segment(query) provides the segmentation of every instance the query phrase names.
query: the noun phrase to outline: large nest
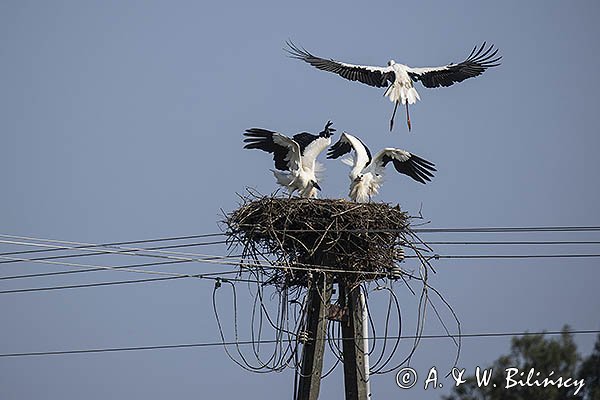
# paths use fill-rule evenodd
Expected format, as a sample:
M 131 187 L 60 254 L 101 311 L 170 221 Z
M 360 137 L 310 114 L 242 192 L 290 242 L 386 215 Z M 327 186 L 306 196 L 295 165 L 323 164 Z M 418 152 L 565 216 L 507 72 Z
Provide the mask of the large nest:
M 243 203 L 237 210 L 226 216 L 227 234 L 232 242 L 243 246 L 243 258 L 248 267 L 258 268 L 268 277 L 267 282 L 284 288 L 292 286 L 305 286 L 315 271 L 330 270 L 337 280 L 342 278 L 356 282 L 381 278 L 399 270 L 395 265 L 404 258 L 403 247 L 410 242 L 409 216 L 397 206 L 381 203 L 360 204 L 343 200 L 263 197 L 252 196 L 243 198 Z

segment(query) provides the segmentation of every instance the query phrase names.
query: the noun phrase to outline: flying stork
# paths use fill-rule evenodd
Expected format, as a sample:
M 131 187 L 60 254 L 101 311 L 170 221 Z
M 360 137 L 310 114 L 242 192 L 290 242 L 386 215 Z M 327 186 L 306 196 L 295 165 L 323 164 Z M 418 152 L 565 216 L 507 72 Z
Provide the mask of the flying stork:
M 414 82 L 419 81 L 427 88 L 447 87 L 453 84 L 482 74 L 486 69 L 500 65 L 501 56 L 497 56 L 498 49 L 494 49 L 493 44 L 486 48 L 486 41 L 479 48 L 475 46 L 467 58 L 459 64 L 450 63 L 444 66 L 434 67 L 415 68 L 390 60 L 386 67 L 355 65 L 315 56 L 303 48 L 296 46 L 292 41 L 287 41 L 287 52 L 294 58 L 300 59 L 321 70 L 335 73 L 348 80 L 361 82 L 368 85 L 380 88 L 388 87 L 384 94 L 395 104 L 393 113 L 390 122 L 390 132 L 393 128 L 394 118 L 398 104 L 405 104 L 408 129 L 410 133 L 411 125 L 408 106 L 421 99 L 414 86 Z
M 291 138 L 280 133 L 260 128 L 247 129 L 243 135 L 247 137 L 244 141 L 246 149 L 259 149 L 272 154 L 276 170 L 271 169 L 278 184 L 286 188 L 291 195 L 297 190 L 301 197 L 312 198 L 317 197 L 317 190 L 321 190 L 316 177 L 319 167 L 316 159 L 321 152 L 331 145 L 331 137 L 336 130 L 331 127 L 332 122 L 328 121 L 323 130 L 317 136 L 307 132 L 298 133 Z
M 372 196 L 377 194 L 383 180 L 383 176 L 386 165 L 391 161 L 399 173 L 404 174 L 423 184 L 432 179 L 435 169 L 434 164 L 402 149 L 392 148 L 385 148 L 377 153 L 373 159 L 369 149 L 360 139 L 344 131 L 339 140 L 328 150 L 327 159 L 336 159 L 343 155 L 354 151 L 352 160 L 345 158 L 341 160 L 352 167 L 349 176 L 351 182 L 349 196 L 353 201 L 361 203 L 369 202 Z

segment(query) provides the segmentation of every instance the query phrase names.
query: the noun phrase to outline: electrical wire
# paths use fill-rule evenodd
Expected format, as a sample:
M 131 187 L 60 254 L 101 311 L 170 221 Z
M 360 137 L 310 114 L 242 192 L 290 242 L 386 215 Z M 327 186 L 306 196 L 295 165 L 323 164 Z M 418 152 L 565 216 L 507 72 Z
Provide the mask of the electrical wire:
M 230 341 L 228 342 L 213 342 L 195 343 L 162 345 L 100 348 L 48 351 L 9 353 L 4 353 L 0 354 L 0 358 L 38 356 L 79 354 L 118 352 L 128 351 L 151 350 L 204 347 L 231 346 L 248 345 L 256 343 L 255 341 Z M 496 332 L 465 334 L 461 334 L 461 338 L 492 338 L 512 336 L 553 335 L 573 334 L 571 335 L 588 334 L 600 334 L 600 330 L 581 330 L 557 331 L 525 332 Z M 435 334 L 433 335 L 421 335 L 419 339 L 444 339 L 451 338 L 453 335 L 441 334 Z M 418 337 L 414 335 L 405 335 L 398 337 L 388 337 L 388 339 L 414 339 Z M 276 339 L 274 340 L 263 340 L 259 343 L 275 343 L 282 340 L 286 341 L 289 339 Z M 338 338 L 338 340 L 355 340 L 355 338 Z M 385 339 L 382 337 L 368 338 L 374 340 Z M 288 341 L 294 341 L 292 338 Z
M 519 259 L 542 258 L 595 258 L 600 257 L 600 254 L 534 254 L 512 255 L 493 254 L 485 255 L 482 254 L 478 255 L 443 255 L 435 254 L 429 257 L 436 260 L 441 259 Z M 415 255 L 405 255 L 405 259 L 414 259 L 419 257 Z
M 184 263 L 201 260 L 187 260 L 169 261 L 149 263 L 133 264 L 122 266 L 97 266 L 88 264 L 56 262 L 46 260 L 18 258 L 17 261 L 49 264 L 67 266 L 72 266 L 86 269 L 19 275 L 0 277 L 0 280 L 7 280 L 23 278 L 39 277 L 96 271 L 111 270 L 122 270 L 126 272 L 131 272 L 153 274 L 171 274 L 166 272 L 156 271 L 148 271 L 133 269 L 140 267 Z M 518 259 L 541 258 L 583 258 L 600 257 L 600 254 L 563 254 L 561 255 L 434 255 L 430 258 L 437 259 Z M 0 291 L 1 294 L 32 292 L 77 288 L 115 285 L 133 283 L 139 283 L 165 280 L 167 279 L 141 279 L 135 280 L 94 283 L 75 285 L 54 286 L 50 287 L 16 289 Z M 334 270 L 324 269 L 315 265 L 313 270 L 320 271 L 342 273 L 352 273 L 357 271 Z M 205 274 L 180 274 L 172 275 L 180 278 L 206 276 L 211 275 L 211 273 Z M 252 266 L 257 266 L 268 269 L 277 268 L 287 268 L 283 266 L 246 264 L 241 265 Z M 239 263 L 228 263 L 218 263 L 221 264 L 239 266 Z M 418 258 L 417 256 L 408 255 L 404 257 L 408 259 Z M 0 259 L 16 259 L 16 258 L 0 256 Z M 227 274 L 232 272 L 221 272 L 221 274 Z M 385 273 L 380 273 L 380 275 L 385 275 Z M 249 282 L 256 282 L 252 280 Z
M 600 226 L 530 226 L 528 227 L 461 227 L 439 228 L 414 228 L 413 231 L 417 233 L 485 233 L 528 232 L 595 232 L 600 231 Z M 225 232 L 208 233 L 191 235 L 164 237 L 153 239 L 147 239 L 104 243 L 92 245 L 96 247 L 151 243 L 158 242 L 182 240 L 226 236 Z M 14 251 L 13 253 L 0 253 L 0 255 L 17 255 Z M 90 245 L 86 245 L 81 248 L 90 248 Z M 0 235 L 6 237 L 15 235 Z M 41 252 L 37 250 L 27 252 Z
M 187 278 L 222 280 L 226 280 L 221 278 L 213 278 L 207 275 L 215 273 L 199 274 L 186 274 L 170 272 L 142 270 L 126 267 L 104 266 L 85 264 L 73 263 L 59 262 L 44 260 L 39 260 L 35 261 L 24 259 L 19 259 L 23 261 L 29 261 L 37 263 L 78 267 L 81 268 L 88 268 L 90 267 L 105 270 L 112 270 L 137 273 L 157 275 L 176 277 Z M 227 280 L 242 282 L 261 283 L 253 280 L 233 278 L 227 278 Z M 0 258 L 7 259 L 15 259 L 17 258 L 2 256 Z
M 477 227 L 455 228 L 422 228 L 416 227 L 410 229 L 416 233 L 519 233 L 542 232 L 600 232 L 600 226 L 546 226 L 544 227 Z M 402 229 L 340 229 L 339 232 L 372 233 L 391 233 L 405 231 Z M 285 232 L 318 232 L 325 231 L 324 229 L 286 229 Z M 254 225 L 242 224 L 240 226 L 254 227 Z
M 85 246 L 81 246 L 81 248 L 89 248 L 98 247 L 115 246 L 135 244 L 143 244 L 148 243 L 169 241 L 184 240 L 204 238 L 212 237 L 225 236 L 225 233 L 206 233 L 208 234 L 203 234 L 183 236 L 168 237 L 164 238 L 136 240 L 130 241 L 113 242 L 98 244 L 91 246 L 87 245 Z M 55 251 L 59 251 L 61 249 L 56 249 L 54 250 L 33 250 L 14 252 L 4 253 L 0 253 L 0 255 L 12 255 L 45 252 Z M 15 237 L 15 235 L 0 235 L 0 237 Z
M 298 263 L 295 265 L 276 265 L 272 263 L 265 264 L 247 263 L 242 259 L 223 262 L 218 259 L 224 259 L 231 258 L 231 256 L 220 256 L 194 253 L 174 252 L 158 250 L 150 250 L 161 254 L 138 254 L 142 251 L 151 251 L 146 249 L 130 248 L 125 248 L 118 250 L 113 250 L 107 249 L 101 251 L 109 254 L 113 254 L 162 258 L 184 261 L 219 264 L 226 265 L 233 265 L 237 266 L 241 264 L 250 267 L 289 269 L 297 269 L 302 270 L 311 269 L 315 271 L 325 271 L 333 273 L 359 273 L 359 271 L 351 271 L 335 269 L 328 269 L 318 265 L 302 264 Z M 508 255 L 443 255 L 435 254 L 429 258 L 438 259 L 515 259 L 540 258 L 595 258 L 600 257 L 600 254 L 564 254 Z M 51 262 L 46 259 L 26 258 L 20 258 L 4 256 L 0 256 L 0 259 L 12 261 L 40 263 L 47 263 L 71 266 L 81 266 L 81 264 L 55 262 Z M 108 269 L 117 269 L 114 267 L 100 267 L 96 266 L 93 268 Z M 419 256 L 408 255 L 404 257 L 408 259 L 415 258 L 419 258 Z M 36 245 L 53 247 L 53 245 L 32 244 L 32 243 L 28 245 L 36 246 Z M 66 249 L 73 249 L 73 247 L 61 246 L 57 246 Z M 136 270 L 130 272 L 140 272 Z M 384 272 L 379 275 L 385 275 Z
M 215 241 L 211 242 L 205 242 L 184 244 L 161 246 L 143 248 L 144 251 L 162 250 L 178 248 L 193 247 L 218 244 L 226 244 L 228 241 Z M 47 256 L 35 258 L 35 259 L 40 260 L 60 259 L 86 257 L 108 254 L 106 251 L 95 251 L 97 252 L 85 253 L 79 253 L 63 255 Z M 68 250 L 78 250 L 82 248 L 79 246 L 75 247 L 53 246 L 54 247 L 46 250 L 35 250 L 0 253 L 0 256 L 13 255 L 20 255 L 24 254 Z M 19 261 L 8 261 L 0 261 L 0 265 L 14 263 Z M 30 246 L 36 246 L 39 244 L 33 243 L 25 243 L 19 245 Z M 0 243 L 9 244 L 9 241 L 4 241 L 0 240 Z M 83 249 L 83 251 L 89 251 L 91 250 Z M 42 247 L 48 247 L 47 245 Z
M 168 276 L 170 277 L 152 278 L 104 282 L 96 282 L 92 283 L 41 287 L 4 290 L 0 291 L 0 294 L 25 293 L 31 292 L 46 291 L 70 289 L 94 287 L 112 286 L 117 285 L 154 282 L 186 278 L 189 276 Z M 235 278 L 220 278 L 224 275 L 233 274 L 238 274 L 240 271 L 226 271 L 222 272 L 207 273 L 197 276 L 198 278 L 207 279 L 212 276 L 218 276 L 215 280 L 219 279 L 223 281 L 228 280 L 247 282 L 255 283 L 257 281 L 249 280 L 242 280 Z
M 59 290 L 80 288 L 95 287 L 117 285 L 126 284 L 143 283 L 161 281 L 179 279 L 185 278 L 183 277 L 175 276 L 173 277 L 150 278 L 144 279 L 132 280 L 109 282 L 92 283 L 86 284 L 70 285 L 56 286 L 46 287 L 30 288 L 7 290 L 0 291 L 0 294 L 22 293 L 27 292 L 35 292 L 42 291 Z
M 430 245 L 585 245 L 600 244 L 600 241 L 428 241 L 427 244 Z
M 353 271 L 329 268 L 323 268 L 323 266 L 314 264 L 298 263 L 291 265 L 276 264 L 272 262 L 260 263 L 256 262 L 250 263 L 243 259 L 235 260 L 230 259 L 226 261 L 218 259 L 227 259 L 231 256 L 216 256 L 202 255 L 190 253 L 172 253 L 179 254 L 205 257 L 184 257 L 172 255 L 144 255 L 142 256 L 151 257 L 162 258 L 193 262 L 212 264 L 244 267 L 245 268 L 254 267 L 268 269 L 280 269 L 310 271 L 334 273 L 355 274 L 362 274 L 362 271 Z M 0 259 L 36 263 L 77 267 L 82 268 L 113 270 L 120 270 L 128 272 L 145 273 L 155 273 L 164 274 L 166 273 L 155 271 L 145 271 L 131 268 L 108 266 L 102 266 L 78 263 L 72 263 L 39 259 L 35 259 L 6 256 L 0 256 Z M 107 251 L 108 254 L 136 255 L 127 250 L 125 252 L 121 251 Z M 372 272 L 371 275 L 377 275 L 384 276 L 388 273 L 380 272 Z
M 52 276 L 73 274 L 100 271 L 104 271 L 104 268 L 90 268 L 86 269 L 75 269 L 64 271 L 59 271 L 39 273 L 16 275 L 12 275 L 8 276 L 0 277 L 0 280 L 10 280 L 26 278 L 31 278 Z M 173 261 L 166 261 L 146 263 L 142 263 L 130 264 L 122 266 L 115 266 L 114 269 L 131 268 L 138 268 L 150 266 L 168 265 L 177 264 L 187 263 L 191 261 L 180 261 L 177 260 Z
M 417 233 L 504 233 L 527 232 L 596 232 L 600 231 L 600 226 L 538 226 L 536 227 L 477 227 L 455 228 L 413 228 L 412 230 Z M 167 241 L 181 240 L 212 237 L 225 236 L 225 233 L 210 233 L 194 235 L 168 237 L 164 238 L 114 242 L 99 244 L 81 244 L 80 248 L 85 249 L 99 247 L 116 246 Z M 60 241 L 45 239 L 39 239 L 21 236 L 1 234 L 0 237 L 30 239 L 50 242 L 73 243 L 77 242 Z M 355 230 L 358 232 L 384 232 L 379 230 Z M 0 253 L 0 255 L 11 255 L 22 254 L 22 252 L 13 252 L 9 253 Z M 33 250 L 26 253 L 48 251 L 53 250 Z M 398 230 L 386 230 L 386 232 L 392 232 Z M 297 230 L 301 232 L 306 230 Z
M 303 327 L 305 309 L 301 316 L 289 312 L 290 303 L 288 289 L 271 294 L 271 302 L 277 294 L 277 308 L 267 312 L 262 290 L 266 282 L 262 278 L 263 269 L 280 269 L 309 271 L 318 273 L 347 274 L 363 272 L 338 269 L 330 269 L 325 266 L 296 263 L 282 265 L 266 256 L 250 258 L 243 255 L 225 256 L 191 253 L 171 250 L 180 248 L 234 243 L 230 239 L 195 243 L 179 243 L 156 247 L 126 247 L 122 244 L 104 245 L 20 236 L 0 235 L 0 244 L 40 247 L 45 249 L 0 254 L 0 264 L 27 262 L 66 266 L 80 268 L 80 272 L 111 270 L 159 275 L 155 278 L 90 283 L 5 290 L 0 294 L 33 292 L 153 282 L 186 278 L 209 279 L 215 282 L 213 294 L 213 306 L 217 315 L 214 295 L 221 282 L 230 284 L 234 294 L 234 341 L 226 341 L 217 316 L 221 337 L 221 343 L 194 343 L 169 345 L 110 348 L 0 354 L 0 357 L 36 356 L 45 355 L 94 353 L 191 347 L 224 346 L 226 352 L 238 365 L 255 372 L 280 371 L 290 366 L 299 371 L 298 350 L 300 343 L 298 337 Z M 403 336 L 400 327 L 396 336 L 385 334 L 383 338 L 374 333 L 368 340 L 385 340 L 379 364 L 373 365 L 377 372 L 386 373 L 398 367 L 389 365 L 401 339 L 414 339 L 410 353 L 400 365 L 411 358 L 420 340 L 438 338 L 450 338 L 456 343 L 467 337 L 516 336 L 515 333 L 462 334 L 458 320 L 458 334 L 449 331 L 425 288 L 419 298 L 419 322 L 414 336 Z M 427 284 L 427 271 L 430 259 L 527 258 L 567 258 L 600 257 L 600 254 L 488 254 L 442 255 L 436 254 L 414 234 L 406 243 L 416 254 L 405 258 L 418 258 L 421 263 L 419 275 L 426 289 L 433 289 L 456 318 L 453 310 L 437 291 Z M 234 282 L 245 282 L 256 286 L 256 294 L 252 314 L 252 327 L 258 310 L 258 332 L 252 331 L 252 341 L 239 341 L 237 303 Z M 237 266 L 240 270 L 198 274 L 183 274 L 171 272 L 138 270 L 140 266 L 175 264 L 187 262 Z M 169 260 L 158 262 L 117 266 L 103 266 L 55 261 L 67 258 L 85 257 L 95 255 L 150 257 Z M 580 232 L 600 231 L 600 227 L 532 227 L 510 228 L 453 228 L 454 233 L 478 232 L 504 233 L 516 228 L 520 232 Z M 444 335 L 423 335 L 425 312 L 429 304 L 446 330 Z M 262 340 L 263 318 L 275 329 L 275 340 Z M 46 273 L 1 277 L 0 280 L 71 273 L 76 271 L 56 271 Z M 474 241 L 470 244 L 525 244 L 518 241 Z M 259 348 L 262 343 L 274 343 L 273 350 L 264 356 Z M 245 358 L 240 345 L 252 344 L 252 353 L 245 352 L 256 359 Z M 243 274 L 256 279 L 224 278 L 228 273 Z M 345 340 L 355 340 L 338 335 L 324 339 L 341 343 Z M 385 341 L 394 339 L 393 347 L 385 358 Z M 11 256 L 42 252 L 43 257 L 32 258 Z M 234 346 L 241 360 L 237 360 L 227 350 L 227 346 Z M 429 248 L 427 257 L 421 254 L 415 244 Z M 70 251 L 67 255 L 44 255 L 50 251 Z M 417 229 L 413 232 L 436 233 L 439 229 Z M 584 241 L 552 241 L 567 244 L 583 244 Z M 469 242 L 447 241 L 438 244 L 469 244 Z M 573 331 L 573 333 L 600 333 L 600 331 Z M 357 232 L 374 233 L 381 231 L 352 230 Z M 149 239 L 130 243 L 149 243 Z M 588 241 L 584 244 L 600 244 L 600 242 Z M 296 320 L 290 325 L 289 314 Z M 528 244 L 551 243 L 529 241 Z M 386 272 L 372 274 L 384 277 Z M 158 240 L 177 240 L 172 238 L 162 238 Z M 558 331 L 545 334 L 562 334 Z M 399 305 L 395 300 L 399 312 Z
M 228 256 L 221 256 L 205 254 L 177 252 L 159 250 L 148 248 L 140 248 L 116 247 L 117 250 L 111 249 L 105 249 L 97 250 L 98 253 L 110 255 L 111 254 L 144 257 L 169 258 L 173 255 L 179 255 L 196 257 L 205 261 L 223 258 L 228 258 Z M 34 240 L 58 243 L 63 245 L 54 245 L 41 243 L 25 242 L 17 242 L 4 240 L 0 240 L 0 243 L 39 247 L 46 247 L 51 249 L 68 250 L 74 250 L 91 251 L 81 247 L 86 244 L 90 247 L 99 248 L 96 244 L 76 242 L 68 242 L 55 240 L 28 238 L 30 237 L 14 237 L 26 240 Z M 48 259 L 43 257 L 41 258 L 26 258 L 29 262 L 47 260 Z M 5 256 L 0 256 L 0 258 L 7 260 L 11 260 L 11 257 Z M 12 260 L 18 261 L 22 258 L 14 258 L 13 256 Z M 2 237 L 7 235 L 0 235 Z M 144 254 L 146 252 L 151 254 Z
M 243 266 L 269 268 L 300 269 L 305 270 L 308 268 L 319 269 L 323 266 L 303 263 L 295 263 L 296 266 L 280 265 L 276 265 L 272 263 L 265 264 L 249 263 L 242 259 L 232 262 L 219 262 L 218 259 L 226 259 L 235 257 L 233 256 L 222 256 L 205 254 L 167 251 L 147 249 L 143 248 L 119 248 L 118 250 L 108 249 L 99 250 L 105 254 L 151 257 L 184 261 L 191 261 L 205 263 L 210 263 L 228 265 L 232 265 L 245 264 Z M 38 239 L 28 237 L 10 236 L 13 238 L 17 238 L 25 240 L 39 240 L 67 244 L 74 244 L 78 247 L 60 245 L 62 246 L 36 243 L 27 243 L 23 242 L 23 245 L 47 247 L 54 249 L 67 250 L 82 249 L 82 245 L 88 245 L 91 247 L 97 247 L 97 245 L 77 242 L 68 242 L 56 240 Z M 70 266 L 74 264 L 55 262 L 50 262 L 45 258 L 30 258 L 12 257 L 0 255 L 0 259 L 19 262 L 25 262 L 59 264 Z M 345 272 L 342 270 L 328 269 L 329 272 Z M 139 252 L 149 252 L 152 254 L 143 254 Z M 9 237 L 9 235 L 0 235 L 0 237 Z M 1 243 L 6 241 L 0 240 Z
M 600 226 L 557 226 L 535 227 L 529 227 L 479 227 L 457 228 L 416 228 L 412 230 L 417 233 L 506 233 L 529 232 L 600 232 Z
M 192 253 L 174 252 L 166 252 L 160 250 L 212 244 L 222 244 L 228 241 L 211 242 L 173 245 L 149 248 L 126 248 L 118 250 L 106 249 L 97 252 L 85 254 L 73 254 L 60 256 L 39 258 L 38 260 L 58 259 L 63 258 L 82 257 L 91 255 L 110 254 L 136 255 L 150 257 L 154 255 L 138 254 L 142 252 L 160 253 L 158 255 L 176 255 L 198 257 L 214 259 L 222 256 Z M 0 241 L 0 243 L 26 245 L 31 246 L 50 247 L 50 249 L 41 251 L 66 250 L 77 250 L 90 251 L 87 249 L 100 247 L 108 245 L 54 240 L 11 235 L 0 235 L 2 237 L 25 240 L 33 240 L 53 243 L 74 244 L 78 246 L 56 246 L 45 244 L 25 242 Z M 428 229 L 427 232 L 440 231 L 485 231 L 490 232 L 524 230 L 546 231 L 555 230 L 594 230 L 599 227 L 589 226 L 591 227 L 526 227 L 504 228 L 438 228 Z M 471 255 L 467 256 L 450 255 L 446 256 L 437 256 L 433 258 L 552 258 L 569 258 L 596 257 L 600 255 L 549 255 L 505 256 L 494 256 L 490 255 L 480 256 Z M 564 241 L 528 242 L 512 241 L 514 242 L 432 242 L 427 244 L 490 244 L 564 244 L 599 244 L 600 241 Z M 111 245 L 118 243 L 130 243 L 155 241 L 176 240 L 183 238 L 213 236 L 218 234 L 197 235 L 126 242 L 115 242 Z M 19 262 L 19 260 L 0 260 L 0 264 L 6 263 Z M 10 253 L 0 253 L 0 256 L 13 254 L 22 252 L 12 252 Z M 425 232 L 424 228 L 419 230 Z

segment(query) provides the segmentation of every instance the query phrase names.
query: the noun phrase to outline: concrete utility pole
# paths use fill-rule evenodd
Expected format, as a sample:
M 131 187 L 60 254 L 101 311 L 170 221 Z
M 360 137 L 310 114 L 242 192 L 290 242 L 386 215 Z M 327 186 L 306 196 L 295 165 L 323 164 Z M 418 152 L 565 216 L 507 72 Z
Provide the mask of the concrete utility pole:
M 327 330 L 327 311 L 332 294 L 333 278 L 330 274 L 320 273 L 314 284 L 309 290 L 308 299 L 307 322 L 307 329 L 309 340 L 303 345 L 301 365 L 301 372 L 296 400 L 317 400 L 319 394 L 323 363 L 324 350 Z
M 366 400 L 370 397 L 368 381 L 368 357 L 365 353 L 368 351 L 365 337 L 365 330 L 368 328 L 366 320 L 366 307 L 358 284 L 353 287 L 349 287 L 346 282 L 339 282 L 340 297 L 346 301 L 346 306 L 348 310 L 346 320 L 342 322 L 343 351 L 344 371 L 345 395 L 346 400 Z
M 365 302 L 359 286 L 349 287 L 347 283 L 340 281 L 338 285 L 342 309 L 346 311 L 340 321 L 342 325 L 345 396 L 346 400 L 368 400 L 370 396 L 368 380 L 368 362 L 366 336 L 365 331 L 367 327 Z M 310 339 L 303 346 L 301 366 L 301 372 L 296 400 L 316 400 L 319 394 L 323 363 L 323 358 L 326 336 L 328 310 L 332 292 L 332 275 L 324 273 L 309 290 L 307 321 L 307 330 Z

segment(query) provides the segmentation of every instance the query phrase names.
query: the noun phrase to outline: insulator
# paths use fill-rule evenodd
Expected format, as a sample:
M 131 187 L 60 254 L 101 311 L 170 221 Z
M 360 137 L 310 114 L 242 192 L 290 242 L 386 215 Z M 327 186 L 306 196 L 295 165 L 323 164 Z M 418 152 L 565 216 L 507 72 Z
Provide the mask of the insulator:
M 298 341 L 302 343 L 302 344 L 306 344 L 307 341 L 308 343 L 309 337 L 309 332 L 307 331 L 300 331 L 298 335 Z
M 400 267 L 396 266 L 395 266 L 391 268 L 388 273 L 388 278 L 391 279 L 396 280 L 400 278 L 402 274 L 402 271 Z

